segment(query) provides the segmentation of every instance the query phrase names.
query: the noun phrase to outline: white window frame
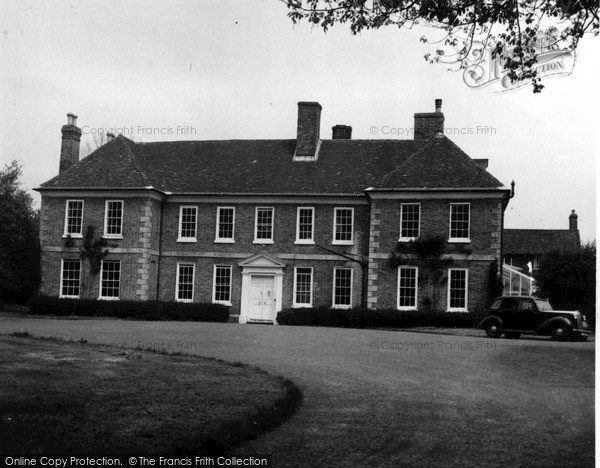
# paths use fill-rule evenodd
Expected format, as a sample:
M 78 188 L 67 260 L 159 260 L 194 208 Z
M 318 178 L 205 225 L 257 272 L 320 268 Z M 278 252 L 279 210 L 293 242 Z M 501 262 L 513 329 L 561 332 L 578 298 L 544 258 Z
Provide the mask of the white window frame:
M 213 279 L 212 302 L 217 304 L 221 304 L 229 306 L 233 305 L 232 304 L 232 297 L 233 275 L 233 267 L 230 265 L 219 265 L 215 264 L 213 270 Z M 217 270 L 220 268 L 228 269 L 229 273 L 229 300 L 216 300 L 216 290 Z
M 81 259 L 61 259 L 61 267 L 59 293 L 59 298 L 79 298 L 81 294 L 82 265 Z M 63 282 L 64 280 L 64 274 L 65 268 L 64 270 L 65 261 L 70 262 L 79 262 L 79 275 L 77 289 L 78 287 L 79 294 L 75 295 L 71 295 L 63 294 L 63 290 L 64 286 Z
M 79 238 L 83 238 L 83 225 L 84 205 L 84 200 L 78 199 L 67 199 L 65 206 L 65 216 L 63 237 Z M 69 216 L 69 203 L 81 203 L 81 221 L 80 232 L 76 233 L 77 232 L 68 232 L 69 222 L 68 224 Z
M 332 303 L 332 308 L 347 309 L 352 308 L 353 298 L 353 281 L 354 271 L 352 268 L 342 267 L 335 267 L 333 272 Z M 349 292 L 350 304 L 336 304 L 336 276 L 338 271 L 342 270 L 350 271 L 350 294 Z
M 447 312 L 468 312 L 468 303 L 469 281 L 469 270 L 466 268 L 449 268 L 448 271 L 448 276 L 447 285 L 448 283 L 447 292 Z M 451 297 L 452 271 L 465 271 L 465 290 L 464 307 L 450 307 Z
M 397 309 L 406 311 L 411 310 L 418 310 L 419 272 L 418 267 L 406 265 L 402 265 L 398 267 L 397 297 Z M 408 306 L 404 306 L 400 304 L 401 294 L 401 289 L 402 270 L 413 270 L 415 273 L 414 301 L 414 305 Z
M 124 201 L 116 199 L 105 200 L 104 230 L 103 238 L 122 239 L 123 237 L 123 231 L 124 209 Z M 107 232 L 108 226 L 108 211 L 109 203 L 121 203 L 121 215 L 119 228 L 120 234 L 110 234 Z
M 179 214 L 178 235 L 177 242 L 197 242 L 198 220 L 198 207 L 195 205 L 181 205 L 179 210 Z M 183 227 L 183 212 L 187 209 L 193 209 L 195 214 L 194 213 L 195 218 L 194 223 L 194 236 L 190 237 L 182 237 Z
M 332 245 L 354 245 L 354 207 L 335 207 L 333 217 L 333 234 Z M 350 232 L 351 240 L 336 240 L 337 226 L 338 228 L 337 221 L 337 212 L 340 210 L 349 210 L 351 213 L 351 234 Z
M 296 231 L 296 237 L 295 244 L 305 244 L 314 245 L 314 238 L 315 216 L 315 208 L 307 206 L 301 206 L 297 208 Z M 311 230 L 309 239 L 300 239 L 300 229 L 301 211 L 303 210 L 307 210 L 311 212 Z
M 471 228 L 471 204 L 467 202 L 460 202 L 456 203 L 450 203 L 449 218 L 449 238 L 448 242 L 459 243 L 467 243 L 471 242 L 470 236 Z M 468 229 L 467 237 L 452 237 L 452 211 L 454 206 L 462 206 L 466 205 L 468 208 Z
M 101 268 L 99 282 L 99 299 L 106 300 L 120 300 L 121 287 L 122 271 L 122 262 L 119 260 L 101 260 Z M 102 294 L 103 284 L 103 280 L 104 266 L 106 262 L 115 263 L 119 263 L 119 273 L 118 292 L 119 292 L 118 296 L 103 296 Z
M 421 212 L 421 204 L 417 202 L 413 203 L 402 203 L 400 213 L 400 226 L 399 241 L 405 242 L 409 241 L 413 241 L 419 238 L 420 236 Z M 406 206 L 418 206 L 418 217 L 417 236 L 411 237 L 402 237 L 403 225 L 403 220 L 404 210 Z
M 314 272 L 312 267 L 304 267 L 295 267 L 294 270 L 293 298 L 293 307 L 312 307 L 314 294 L 313 286 L 314 284 Z M 309 289 L 310 297 L 310 302 L 306 303 L 297 302 L 298 273 L 298 269 L 310 270 L 310 291 Z
M 215 243 L 235 243 L 235 215 L 236 211 L 234 206 L 217 206 L 216 220 Z M 219 237 L 221 210 L 232 210 L 232 237 L 228 238 L 229 237 Z
M 254 244 L 274 244 L 274 222 L 275 218 L 274 211 L 274 207 L 264 207 L 256 207 L 255 210 L 254 236 Z M 258 233 L 258 215 L 259 211 L 271 211 L 271 227 L 270 238 L 266 238 L 260 239 L 257 237 Z
M 195 274 L 196 266 L 194 263 L 182 262 L 177 263 L 176 275 L 175 302 L 194 303 L 195 291 Z M 192 288 L 192 295 L 191 299 L 183 299 L 179 297 L 180 279 L 180 267 L 189 267 L 192 266 L 192 283 L 191 281 Z

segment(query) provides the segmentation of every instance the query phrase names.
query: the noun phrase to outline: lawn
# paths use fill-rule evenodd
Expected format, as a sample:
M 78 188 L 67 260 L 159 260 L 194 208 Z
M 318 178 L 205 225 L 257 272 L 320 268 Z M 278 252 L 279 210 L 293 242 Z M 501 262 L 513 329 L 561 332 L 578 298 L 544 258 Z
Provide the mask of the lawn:
M 287 423 L 230 451 L 228 455 L 272 454 L 275 466 L 295 467 L 370 466 L 540 466 L 573 467 L 594 466 L 594 341 L 556 343 L 547 338 L 489 339 L 480 329 L 474 334 L 444 334 L 310 327 L 272 327 L 213 323 L 153 322 L 110 320 L 71 320 L 4 317 L 0 322 L 0 334 L 26 329 L 33 334 L 94 341 L 98 343 L 163 343 L 170 349 L 177 349 L 178 343 L 194 343 L 189 352 L 257 365 L 271 373 L 291 378 L 304 392 L 303 407 Z
M 147 454 L 196 453 L 211 453 L 226 448 L 244 438 L 251 438 L 279 423 L 298 408 L 300 393 L 291 382 L 247 366 L 192 356 L 159 353 L 137 349 L 123 349 L 80 342 L 30 338 L 26 336 L 0 336 L 0 377 L 3 381 L 0 396 L 0 446 L 3 452 L 22 454 L 49 453 L 72 454 L 139 453 Z

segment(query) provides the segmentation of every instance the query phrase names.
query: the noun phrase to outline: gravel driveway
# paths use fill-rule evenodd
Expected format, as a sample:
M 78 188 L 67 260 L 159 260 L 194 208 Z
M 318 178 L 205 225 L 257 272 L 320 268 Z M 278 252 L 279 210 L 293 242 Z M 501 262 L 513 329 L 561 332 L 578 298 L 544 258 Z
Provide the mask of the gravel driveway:
M 1 317 L 0 333 L 26 331 L 36 336 L 50 336 L 193 353 L 256 365 L 270 372 L 290 378 L 302 388 L 306 398 L 300 412 L 280 428 L 240 448 L 238 453 L 251 454 L 272 453 L 277 466 L 398 466 L 402 465 L 531 466 L 594 466 L 594 343 L 556 343 L 545 340 L 492 340 L 483 336 L 453 336 L 403 332 L 253 325 L 105 320 L 72 320 Z

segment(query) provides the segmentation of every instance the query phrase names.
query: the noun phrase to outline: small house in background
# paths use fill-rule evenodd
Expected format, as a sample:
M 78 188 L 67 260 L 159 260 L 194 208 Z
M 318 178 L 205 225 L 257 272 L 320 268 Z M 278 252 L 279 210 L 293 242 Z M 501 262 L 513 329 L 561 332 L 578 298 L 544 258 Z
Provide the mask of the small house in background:
M 553 251 L 557 251 L 565 253 L 576 252 L 580 249 L 580 236 L 578 228 L 578 216 L 573 209 L 569 217 L 569 229 L 559 230 L 537 229 L 503 229 L 503 270 L 504 290 L 505 294 L 531 294 L 535 292 L 535 275 L 539 271 L 540 261 L 543 256 Z

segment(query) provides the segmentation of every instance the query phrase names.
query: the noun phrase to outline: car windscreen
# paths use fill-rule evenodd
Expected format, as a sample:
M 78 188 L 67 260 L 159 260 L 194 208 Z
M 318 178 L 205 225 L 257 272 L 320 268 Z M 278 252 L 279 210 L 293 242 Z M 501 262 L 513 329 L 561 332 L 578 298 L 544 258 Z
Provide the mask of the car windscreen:
M 536 299 L 535 301 L 537 306 L 540 311 L 552 311 L 553 309 L 550 303 L 547 301 Z

